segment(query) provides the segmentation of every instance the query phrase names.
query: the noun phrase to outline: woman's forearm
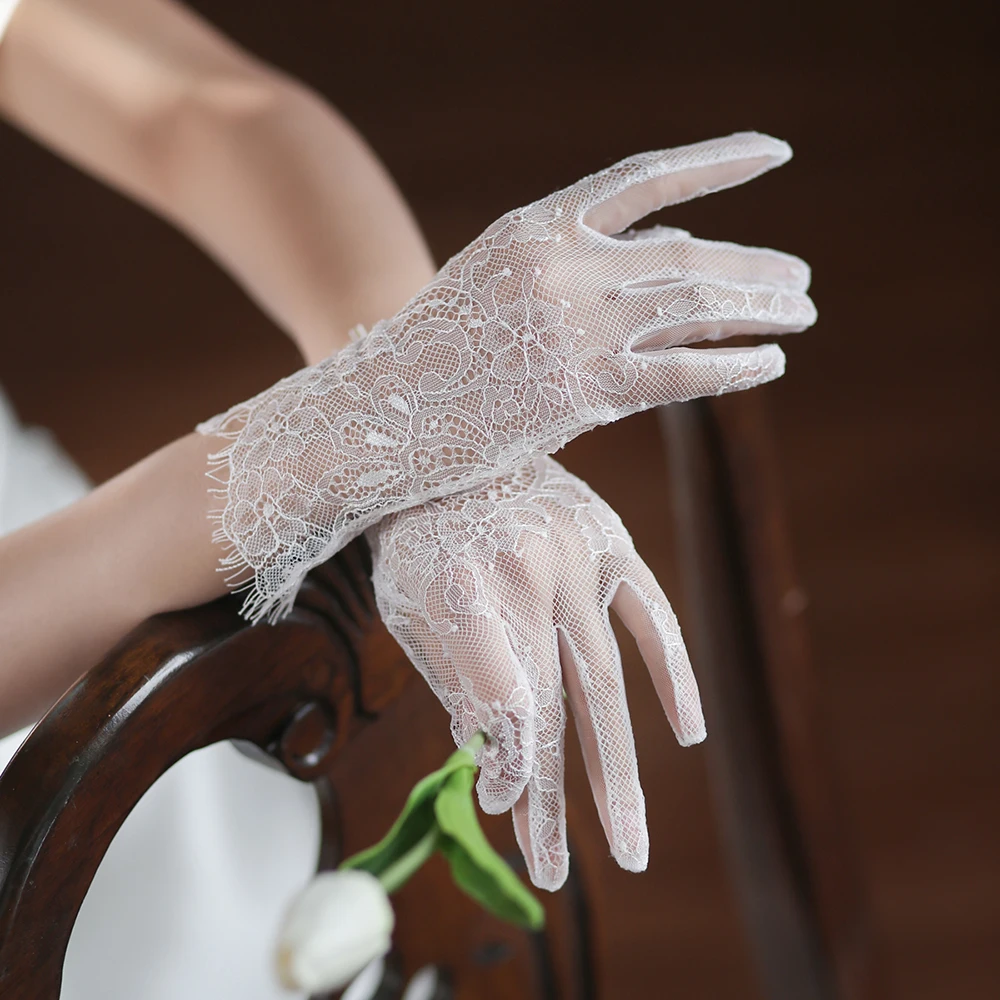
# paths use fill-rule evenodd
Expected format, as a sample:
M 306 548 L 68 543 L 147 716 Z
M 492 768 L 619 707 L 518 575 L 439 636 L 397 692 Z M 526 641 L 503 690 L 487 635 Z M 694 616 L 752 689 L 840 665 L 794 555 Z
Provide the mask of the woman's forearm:
M 38 718 L 78 676 L 100 659 L 125 633 L 149 615 L 211 600 L 226 591 L 225 577 L 218 570 L 218 547 L 211 541 L 212 525 L 207 515 L 214 502 L 206 487 L 207 455 L 213 447 L 213 440 L 193 433 L 152 454 L 73 505 L 0 539 L 0 737 Z
M 388 174 L 357 133 L 316 95 L 240 50 L 193 13 L 170 0 L 22 0 L 0 49 L 0 114 L 71 161 L 175 223 L 212 255 L 293 338 L 308 361 L 313 362 L 343 346 L 348 328 L 391 315 L 434 273 L 431 257 L 409 210 Z M 149 614 L 204 602 L 226 591 L 207 513 L 214 504 L 205 476 L 210 440 L 193 434 L 159 451 L 72 507 L 0 541 L 0 734 L 33 720 L 126 632 Z
M 356 131 L 333 109 L 311 91 L 245 53 L 192 12 L 170 0 L 22 0 L 0 49 L 0 113 L 61 155 L 175 223 L 214 257 L 296 341 L 308 361 L 315 362 L 343 344 L 349 328 L 392 315 L 435 271 L 416 222 L 387 172 Z

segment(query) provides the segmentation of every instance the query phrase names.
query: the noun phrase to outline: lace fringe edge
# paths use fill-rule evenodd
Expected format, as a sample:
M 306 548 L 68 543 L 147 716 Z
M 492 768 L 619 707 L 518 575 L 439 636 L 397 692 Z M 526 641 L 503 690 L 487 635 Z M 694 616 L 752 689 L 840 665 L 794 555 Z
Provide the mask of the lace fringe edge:
M 211 541 L 221 549 L 217 572 L 225 573 L 224 582 L 231 593 L 246 595 L 240 608 L 240 615 L 254 626 L 263 621 L 274 625 L 292 610 L 301 585 L 311 566 L 305 565 L 288 568 L 279 588 L 271 591 L 262 586 L 260 572 L 249 563 L 237 542 L 226 530 L 223 523 L 229 500 L 228 484 L 231 473 L 231 458 L 240 432 L 226 427 L 246 413 L 237 408 L 227 413 L 198 425 L 196 431 L 207 437 L 215 437 L 229 442 L 226 446 L 208 455 L 206 477 L 220 485 L 208 488 L 209 494 L 221 502 L 208 513 L 208 520 L 214 524 Z

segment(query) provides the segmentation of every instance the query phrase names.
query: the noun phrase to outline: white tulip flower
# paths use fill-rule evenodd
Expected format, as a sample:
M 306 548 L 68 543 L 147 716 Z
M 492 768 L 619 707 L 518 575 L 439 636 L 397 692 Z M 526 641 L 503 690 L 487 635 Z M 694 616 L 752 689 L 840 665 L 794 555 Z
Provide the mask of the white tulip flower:
M 278 940 L 278 972 L 284 986 L 312 994 L 330 991 L 344 986 L 371 962 L 389 952 L 394 921 L 394 914 L 386 892 L 378 878 L 363 870 L 340 870 L 318 874 L 293 901 L 285 918 Z

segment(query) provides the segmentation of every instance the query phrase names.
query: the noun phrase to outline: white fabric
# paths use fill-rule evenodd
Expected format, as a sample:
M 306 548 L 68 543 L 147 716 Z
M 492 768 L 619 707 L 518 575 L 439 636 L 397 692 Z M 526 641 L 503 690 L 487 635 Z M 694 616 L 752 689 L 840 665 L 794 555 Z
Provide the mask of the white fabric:
M 1 43 L 11 18 L 21 0 L 0 0 L 0 41 Z
M 65 454 L 48 431 L 42 428 L 20 426 L 10 404 L 0 391 L 0 534 L 11 532 L 66 505 L 84 494 L 90 487 L 87 479 Z
M 311 787 L 247 759 L 226 742 L 189 755 L 162 777 L 137 804 L 113 841 L 84 902 L 72 934 L 64 969 L 63 1000 L 168 1000 L 209 997 L 225 1000 L 287 1000 L 290 994 L 279 987 L 274 970 L 274 942 L 286 904 L 314 873 L 319 844 L 318 804 Z M 46 431 L 21 428 L 0 392 L 0 534 L 79 498 L 87 489 L 86 479 Z M 0 769 L 4 768 L 29 732 L 25 730 L 0 741 Z
M 384 515 L 486 482 L 499 472 L 516 469 L 535 452 L 553 452 L 582 431 L 652 406 L 751 387 L 782 375 L 785 357 L 777 346 L 694 350 L 686 345 L 745 332 L 780 333 L 805 329 L 815 321 L 815 308 L 806 294 L 810 270 L 801 260 L 772 251 L 697 240 L 678 230 L 661 228 L 614 238 L 633 222 L 658 208 L 743 182 L 789 159 L 788 144 L 756 133 L 744 133 L 685 147 L 634 156 L 522 209 L 509 212 L 454 258 L 395 317 L 380 322 L 364 337 L 315 367 L 303 370 L 198 428 L 230 441 L 215 457 L 213 472 L 224 484 L 216 539 L 229 548 L 222 563 L 232 571 L 230 582 L 249 586 L 244 611 L 252 620 L 287 612 L 308 569 L 324 560 Z
M 539 456 L 516 473 L 499 476 L 485 487 L 390 515 L 366 532 L 373 549 L 373 577 L 379 609 L 386 624 L 452 716 L 453 736 L 459 746 L 481 729 L 492 738 L 480 756 L 479 800 L 485 811 L 495 813 L 514 807 L 514 828 L 534 884 L 557 890 L 569 872 L 563 772 L 565 714 L 562 695 L 564 685 L 577 721 L 594 793 L 614 857 L 623 867 L 638 872 L 648 865 L 649 839 L 619 653 L 607 612 L 612 606 L 636 638 L 679 742 L 687 746 L 706 737 L 697 686 L 674 613 L 616 513 L 587 486 L 547 456 Z

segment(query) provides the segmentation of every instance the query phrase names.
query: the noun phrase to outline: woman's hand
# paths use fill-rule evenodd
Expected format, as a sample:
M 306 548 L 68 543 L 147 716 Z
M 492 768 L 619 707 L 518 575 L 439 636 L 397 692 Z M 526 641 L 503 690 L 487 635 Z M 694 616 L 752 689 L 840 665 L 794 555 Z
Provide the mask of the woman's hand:
M 647 867 L 649 840 L 619 653 L 607 611 L 612 606 L 635 637 L 678 741 L 685 746 L 704 740 L 705 731 L 698 690 L 674 613 L 617 515 L 586 484 L 543 455 L 517 471 L 470 492 L 433 501 L 385 518 L 366 533 L 373 550 L 375 591 L 382 618 L 451 715 L 453 737 L 460 746 L 479 729 L 491 737 L 480 758 L 479 800 L 485 811 L 496 814 L 513 807 L 515 831 L 534 884 L 547 890 L 561 887 L 568 873 L 564 786 L 564 688 L 575 717 L 593 793 L 613 855 L 623 867 L 636 872 Z
M 652 406 L 756 386 L 783 374 L 785 357 L 777 345 L 694 350 L 684 345 L 747 332 L 777 334 L 805 329 L 816 319 L 807 291 L 810 270 L 801 260 L 772 251 L 697 240 L 678 230 L 655 229 L 621 239 L 612 236 L 655 209 L 745 181 L 789 159 L 788 145 L 754 132 L 632 157 L 534 204 L 507 214 L 444 266 L 434 279 L 392 319 L 378 323 L 366 337 L 311 369 L 305 369 L 199 428 L 231 442 L 216 456 L 225 499 L 217 538 L 231 547 L 225 562 L 241 583 L 252 574 L 245 612 L 255 619 L 287 610 L 305 573 L 383 515 L 474 486 L 521 464 L 535 452 L 550 452 L 589 428 Z

